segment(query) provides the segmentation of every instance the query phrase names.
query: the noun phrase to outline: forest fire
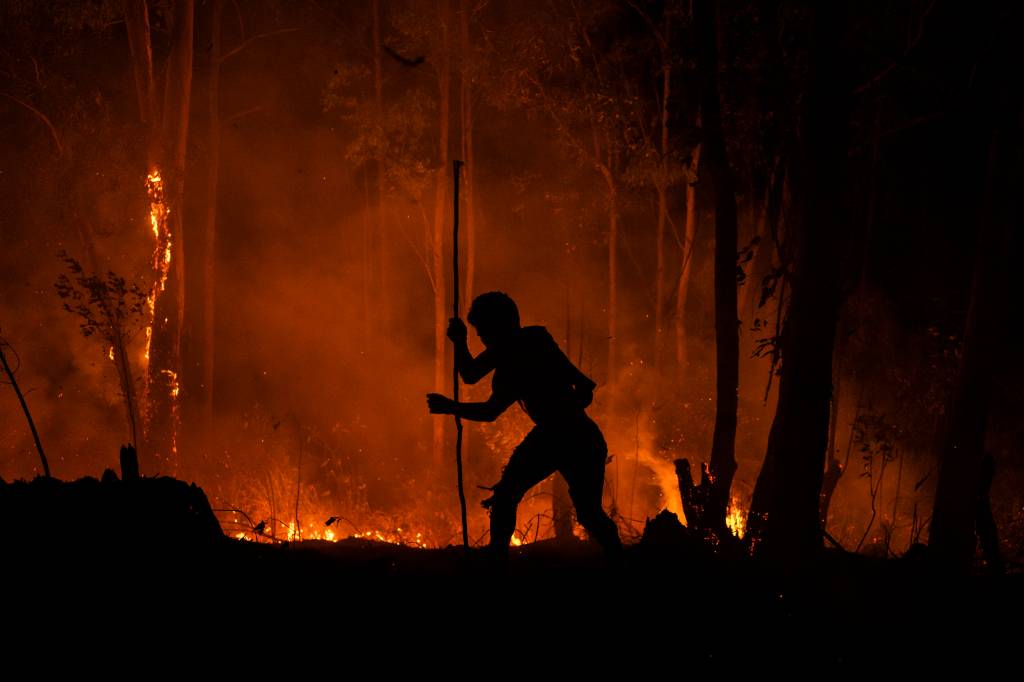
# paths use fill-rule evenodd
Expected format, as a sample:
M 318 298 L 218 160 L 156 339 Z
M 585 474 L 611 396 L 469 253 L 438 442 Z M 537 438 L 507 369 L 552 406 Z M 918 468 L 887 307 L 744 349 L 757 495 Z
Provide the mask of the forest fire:
M 740 500 L 734 495 L 730 501 L 726 517 L 726 525 L 736 538 L 742 539 L 746 532 L 746 528 L 747 510 L 741 504 Z
M 145 328 L 145 336 L 144 357 L 148 364 L 150 359 L 157 300 L 160 293 L 166 290 L 167 279 L 171 261 L 171 245 L 167 225 L 168 208 L 165 202 L 163 181 L 159 168 L 152 168 L 146 178 L 146 191 L 149 203 L 149 223 L 153 234 L 154 244 L 152 267 L 157 279 L 151 288 L 146 301 L 146 308 L 149 318 Z M 143 366 L 144 376 L 146 367 Z
M 114 2 L 0 2 L 0 217 L 0 511 L 19 519 L 19 542 L 61 523 L 58 566 L 84 556 L 114 563 L 138 536 L 190 566 L 229 566 L 232 574 L 322 576 L 557 576 L 567 585 L 597 575 L 619 604 L 678 597 L 685 614 L 688 585 L 706 586 L 709 611 L 771 619 L 798 609 L 862 608 L 890 617 L 903 587 L 922 575 L 997 576 L 1024 572 L 1024 360 L 1011 350 L 1013 256 L 1018 253 L 1022 90 L 1004 71 L 1018 53 L 1019 3 L 717 1 L 713 0 L 291 0 L 121 0 Z

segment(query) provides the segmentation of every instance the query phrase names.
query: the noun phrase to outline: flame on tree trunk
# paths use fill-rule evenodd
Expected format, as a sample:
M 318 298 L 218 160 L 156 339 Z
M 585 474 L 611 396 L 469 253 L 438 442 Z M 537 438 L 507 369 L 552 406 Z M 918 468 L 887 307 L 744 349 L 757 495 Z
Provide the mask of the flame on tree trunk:
M 156 240 L 154 266 L 157 281 L 152 290 L 149 306 L 153 322 L 147 330 L 147 407 L 144 450 L 146 468 L 167 470 L 175 465 L 177 437 L 180 420 L 178 408 L 181 341 L 184 312 L 184 251 L 182 218 L 186 148 L 192 74 L 194 7 L 192 0 L 179 0 L 174 4 L 170 54 L 167 63 L 162 112 L 157 107 L 148 11 L 145 0 L 129 0 L 124 7 L 141 119 L 148 129 L 146 186 L 150 208 L 150 224 Z

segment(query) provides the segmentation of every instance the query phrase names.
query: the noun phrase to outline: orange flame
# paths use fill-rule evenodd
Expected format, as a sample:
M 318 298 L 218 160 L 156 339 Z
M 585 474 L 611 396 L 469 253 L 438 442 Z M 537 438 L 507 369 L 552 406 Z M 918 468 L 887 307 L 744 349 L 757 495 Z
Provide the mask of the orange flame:
M 739 498 L 734 495 L 731 497 L 726 516 L 726 524 L 735 537 L 742 539 L 746 531 L 746 521 L 747 513 L 742 507 Z

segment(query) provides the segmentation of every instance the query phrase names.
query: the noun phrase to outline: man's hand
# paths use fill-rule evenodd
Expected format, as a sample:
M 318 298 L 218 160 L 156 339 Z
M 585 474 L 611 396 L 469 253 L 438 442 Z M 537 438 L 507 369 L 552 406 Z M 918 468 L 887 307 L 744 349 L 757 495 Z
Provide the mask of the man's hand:
M 462 321 L 460 318 L 449 318 L 449 322 L 447 330 L 447 335 L 450 340 L 456 343 L 465 342 L 467 341 L 468 333 L 466 325 Z
M 456 405 L 454 401 L 440 394 L 434 393 L 427 393 L 427 401 L 429 412 L 433 414 L 454 414 Z

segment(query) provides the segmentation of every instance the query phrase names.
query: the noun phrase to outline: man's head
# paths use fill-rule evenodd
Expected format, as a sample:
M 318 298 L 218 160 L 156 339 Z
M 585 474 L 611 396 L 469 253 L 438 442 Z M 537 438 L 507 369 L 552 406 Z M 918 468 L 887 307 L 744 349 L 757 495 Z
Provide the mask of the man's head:
M 474 326 L 481 340 L 486 346 L 490 346 L 517 331 L 520 327 L 519 311 L 515 303 L 506 293 L 494 291 L 482 294 L 473 301 L 467 317 L 470 324 Z

